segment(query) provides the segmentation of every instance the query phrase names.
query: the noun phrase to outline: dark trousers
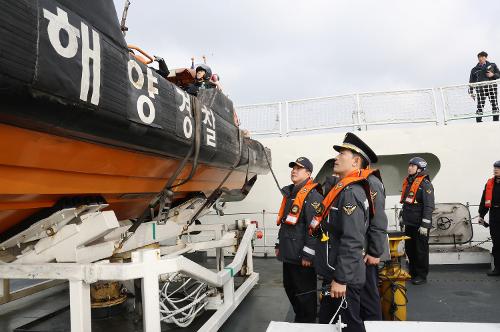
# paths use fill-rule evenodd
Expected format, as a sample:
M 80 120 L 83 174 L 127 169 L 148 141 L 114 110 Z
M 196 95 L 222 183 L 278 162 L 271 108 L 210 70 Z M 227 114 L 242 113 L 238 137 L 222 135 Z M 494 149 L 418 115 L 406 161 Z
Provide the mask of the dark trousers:
M 283 282 L 286 293 L 295 313 L 295 322 L 302 323 L 315 323 L 317 314 L 317 277 L 314 268 L 310 267 L 303 267 L 299 265 L 283 262 Z
M 417 227 L 406 225 L 405 228 L 405 234 L 411 238 L 405 241 L 405 248 L 406 252 L 409 262 L 409 271 L 412 278 L 419 277 L 426 279 L 428 274 L 429 268 L 429 253 L 428 236 L 422 235 L 419 232 L 419 227 Z
M 366 265 L 366 279 L 364 287 L 361 289 L 360 300 L 360 316 L 363 321 L 382 321 L 382 316 L 381 301 L 380 294 L 378 288 L 378 266 L 370 265 Z
M 347 327 L 342 329 L 342 331 L 349 332 L 364 332 L 365 330 L 364 323 L 360 316 L 360 298 L 361 288 L 347 286 L 346 296 L 347 306 L 344 302 L 343 307 L 340 310 L 332 323 L 336 323 L 340 316 L 343 323 L 347 324 Z M 333 298 L 328 295 L 324 295 L 320 303 L 319 320 L 319 324 L 328 324 L 338 309 L 341 304 L 342 300 L 341 298 Z M 331 282 L 325 282 L 323 287 L 330 289 Z
M 489 99 L 491 104 L 493 113 L 499 113 L 497 94 L 497 84 L 492 84 L 476 88 L 477 96 L 477 109 L 476 113 L 479 115 L 483 115 L 483 109 L 487 98 Z M 499 115 L 493 115 L 493 121 L 499 121 Z M 477 122 L 481 122 L 483 118 L 479 117 L 475 117 Z
M 490 225 L 490 233 L 493 245 L 492 249 L 492 253 L 494 261 L 495 269 L 500 271 L 500 208 L 495 208 L 494 213 L 490 213 L 489 223 Z

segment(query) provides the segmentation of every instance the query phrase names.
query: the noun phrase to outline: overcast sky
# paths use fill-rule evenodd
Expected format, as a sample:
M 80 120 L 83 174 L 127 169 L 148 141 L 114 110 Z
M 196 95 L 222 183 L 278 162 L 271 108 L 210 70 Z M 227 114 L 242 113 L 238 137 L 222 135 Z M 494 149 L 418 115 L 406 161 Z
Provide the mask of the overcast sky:
M 500 1 L 431 0 L 407 1 L 367 0 L 363 1 L 277 0 L 254 0 L 250 1 L 230 0 L 197 1 L 191 0 L 131 0 L 127 23 L 128 28 L 127 42 L 138 45 L 152 54 L 164 57 L 170 68 L 189 67 L 191 55 L 201 62 L 201 56 L 206 55 L 213 71 L 219 74 L 225 90 L 237 105 L 343 94 L 354 92 L 378 91 L 433 87 L 466 83 L 471 69 L 477 61 L 476 54 L 482 50 L 488 51 L 490 61 L 500 63 Z M 114 0 L 120 18 L 124 0 Z

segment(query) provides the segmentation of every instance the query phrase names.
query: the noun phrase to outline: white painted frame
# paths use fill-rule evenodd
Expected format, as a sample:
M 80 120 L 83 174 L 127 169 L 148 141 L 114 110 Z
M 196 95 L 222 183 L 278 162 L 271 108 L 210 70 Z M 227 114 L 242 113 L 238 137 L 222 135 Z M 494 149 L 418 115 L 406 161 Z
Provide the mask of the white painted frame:
M 0 264 L 0 279 L 43 279 L 68 280 L 70 289 L 71 331 L 76 332 L 91 332 L 90 307 L 90 284 L 100 280 L 115 280 L 120 281 L 136 279 L 141 279 L 143 307 L 143 329 L 147 332 L 161 332 L 159 297 L 159 279 L 161 274 L 179 272 L 208 284 L 213 287 L 223 288 L 223 302 L 212 316 L 199 330 L 204 332 L 217 331 L 241 302 L 258 281 L 260 274 L 253 272 L 252 241 L 256 226 L 248 222 L 245 231 L 232 262 L 222 270 L 218 272 L 212 271 L 182 256 L 172 257 L 172 253 L 167 257 L 161 257 L 159 249 L 141 249 L 132 253 L 132 263 L 117 263 L 101 262 L 84 264 L 78 263 L 59 263 L 25 264 L 16 263 Z M 247 264 L 246 279 L 242 285 L 235 291 L 234 276 L 240 271 L 245 260 Z M 227 245 L 222 239 L 220 245 Z

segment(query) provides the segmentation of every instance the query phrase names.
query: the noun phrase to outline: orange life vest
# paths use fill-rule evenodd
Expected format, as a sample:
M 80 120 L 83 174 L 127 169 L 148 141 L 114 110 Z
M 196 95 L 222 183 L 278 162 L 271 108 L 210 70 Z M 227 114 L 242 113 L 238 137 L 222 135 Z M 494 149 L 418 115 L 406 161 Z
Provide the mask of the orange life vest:
M 286 218 L 284 222 L 285 224 L 294 225 L 296 224 L 300 215 L 306 198 L 312 189 L 313 189 L 319 184 L 314 182 L 310 178 L 307 183 L 300 189 L 295 198 L 293 202 L 289 213 Z M 285 206 L 286 206 L 287 197 L 283 196 L 283 197 L 277 220 L 277 225 L 279 226 L 284 215 Z
M 419 187 L 422 182 L 427 176 L 428 175 L 421 175 L 416 177 L 411 186 L 407 196 L 405 197 L 406 190 L 408 185 L 408 181 L 406 177 L 404 181 L 402 188 L 402 192 L 401 196 L 400 203 L 406 203 L 413 204 L 415 203 L 416 195 L 417 192 Z
M 368 180 L 369 175 L 373 175 L 376 176 L 383 184 L 382 179 L 379 169 L 373 169 L 367 168 L 361 170 L 361 176 Z M 371 200 L 371 205 L 373 209 L 373 216 L 375 213 L 375 206 L 374 201 L 376 193 L 377 192 L 372 192 L 370 187 L 370 191 L 369 200 Z
M 493 196 L 493 190 L 495 182 L 495 178 L 494 177 L 490 179 L 487 182 L 485 190 L 485 200 L 484 204 L 486 208 L 491 208 L 491 204 Z
M 373 217 L 374 211 L 372 202 L 370 193 L 369 184 L 364 176 L 367 176 L 367 172 L 363 172 L 366 170 L 355 170 L 347 176 L 338 182 L 330 191 L 323 200 L 319 209 L 317 209 L 316 214 L 311 222 L 309 226 L 309 232 L 312 233 L 317 230 L 322 221 L 326 218 L 333 203 L 338 196 L 348 185 L 361 182 L 366 193 L 367 197 L 370 197 L 368 200 L 370 209 L 370 218 Z
M 361 176 L 365 178 L 366 179 L 369 177 L 367 176 L 373 175 L 380 179 L 380 181 L 382 181 L 381 174 L 380 176 L 380 171 L 377 169 L 365 168 L 367 169 L 361 169 Z

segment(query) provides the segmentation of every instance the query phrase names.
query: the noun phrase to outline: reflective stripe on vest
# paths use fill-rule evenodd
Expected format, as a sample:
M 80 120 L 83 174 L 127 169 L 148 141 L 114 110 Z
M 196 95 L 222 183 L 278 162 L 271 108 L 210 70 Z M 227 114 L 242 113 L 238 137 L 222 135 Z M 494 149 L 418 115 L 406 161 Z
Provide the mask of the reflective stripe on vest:
M 315 188 L 319 184 L 314 182 L 310 178 L 307 183 L 300 189 L 295 198 L 290 209 L 289 213 L 286 218 L 284 222 L 285 224 L 294 225 L 296 224 L 300 215 L 306 198 L 310 191 Z M 283 197 L 277 220 L 277 225 L 279 226 L 284 215 L 284 212 L 287 200 L 287 197 L 283 196 Z
M 405 197 L 406 190 L 408 185 L 408 181 L 406 177 L 404 181 L 402 188 L 402 192 L 400 202 L 401 203 L 415 204 L 416 195 L 419 187 L 422 182 L 427 176 L 428 175 L 420 175 L 422 176 L 417 176 L 411 186 L 407 196 Z
M 486 208 L 491 208 L 491 204 L 493 196 L 493 190 L 495 182 L 495 178 L 493 177 L 487 181 L 485 192 L 485 200 L 484 204 Z
M 338 182 L 330 191 L 326 196 L 322 202 L 321 205 L 309 226 L 309 232 L 311 233 L 315 232 L 321 223 L 326 217 L 329 213 L 331 207 L 335 200 L 342 191 L 349 185 L 354 183 L 358 183 L 362 182 L 367 197 L 370 197 L 369 185 L 366 179 L 362 175 L 361 170 L 356 170 Z M 373 216 L 373 205 L 371 199 L 366 199 L 369 203 L 370 218 L 374 217 Z

